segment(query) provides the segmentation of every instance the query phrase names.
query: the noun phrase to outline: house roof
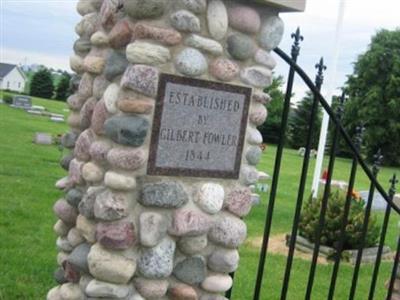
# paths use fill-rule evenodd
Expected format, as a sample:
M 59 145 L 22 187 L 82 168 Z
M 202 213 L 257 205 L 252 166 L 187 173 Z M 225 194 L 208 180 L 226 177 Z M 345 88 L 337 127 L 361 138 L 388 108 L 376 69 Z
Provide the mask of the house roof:
M 5 77 L 8 74 L 15 68 L 17 68 L 17 69 L 22 76 L 26 79 L 26 77 L 24 73 L 22 72 L 18 66 L 14 64 L 0 63 L 0 79 Z

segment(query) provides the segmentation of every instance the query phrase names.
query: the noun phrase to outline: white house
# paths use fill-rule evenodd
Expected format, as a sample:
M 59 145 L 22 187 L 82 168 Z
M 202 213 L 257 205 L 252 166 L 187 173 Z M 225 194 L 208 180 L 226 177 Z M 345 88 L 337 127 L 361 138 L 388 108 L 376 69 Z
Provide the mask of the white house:
M 2 63 L 0 63 L 0 89 L 3 90 L 10 90 L 18 92 L 24 92 L 27 79 L 23 72 L 22 71 L 17 65 Z

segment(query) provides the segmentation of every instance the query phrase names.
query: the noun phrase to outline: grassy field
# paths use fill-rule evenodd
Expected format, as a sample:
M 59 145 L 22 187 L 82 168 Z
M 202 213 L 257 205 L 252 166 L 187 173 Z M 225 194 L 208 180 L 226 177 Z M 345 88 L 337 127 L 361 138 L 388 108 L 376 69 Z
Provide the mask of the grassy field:
M 0 258 L 0 300 L 29 299 L 43 299 L 47 290 L 55 284 L 51 278 L 56 265 L 55 235 L 51 229 L 56 220 L 52 212 L 52 205 L 62 195 L 54 187 L 55 181 L 66 174 L 58 165 L 61 154 L 56 146 L 41 146 L 31 143 L 34 133 L 40 131 L 56 134 L 63 133 L 67 128 L 66 124 L 51 123 L 48 118 L 32 116 L 23 111 L 10 108 L 5 105 L 0 105 Z M 249 241 L 241 249 L 241 265 L 235 277 L 233 300 L 251 300 L 257 269 L 259 246 L 251 242 L 262 238 L 266 206 L 268 201 L 267 194 L 263 193 L 261 204 L 255 207 L 246 219 L 249 230 Z M 291 227 L 301 166 L 301 158 L 292 150 L 286 150 L 284 158 L 272 229 L 273 235 L 288 233 Z M 268 254 L 264 280 L 262 299 L 279 299 L 279 295 L 285 266 L 285 251 L 281 254 Z M 288 299 L 303 299 L 310 264 L 308 260 L 295 257 Z M 313 299 L 322 299 L 326 298 L 332 268 L 332 264 L 320 264 L 317 270 Z M 352 267 L 343 263 L 338 281 L 336 299 L 347 299 L 352 272 Z M 357 295 L 356 299 L 364 300 L 368 291 L 372 266 L 367 264 L 361 270 Z M 377 288 L 376 299 L 383 299 L 385 294 L 384 283 L 389 276 L 391 262 L 383 262 Z M 259 169 L 272 174 L 275 153 L 275 147 L 269 147 L 263 156 Z M 347 179 L 349 175 L 350 161 L 338 158 L 334 179 Z M 34 98 L 33 104 L 46 106 L 52 112 L 65 114 L 63 103 Z M 394 248 L 397 232 L 398 217 L 393 215 L 390 222 L 387 244 Z M 388 186 L 388 181 L 395 169 L 383 168 L 379 177 L 384 186 Z M 361 190 L 368 189 L 368 181 L 360 170 L 357 180 L 356 189 Z M 311 177 L 306 185 L 310 186 Z

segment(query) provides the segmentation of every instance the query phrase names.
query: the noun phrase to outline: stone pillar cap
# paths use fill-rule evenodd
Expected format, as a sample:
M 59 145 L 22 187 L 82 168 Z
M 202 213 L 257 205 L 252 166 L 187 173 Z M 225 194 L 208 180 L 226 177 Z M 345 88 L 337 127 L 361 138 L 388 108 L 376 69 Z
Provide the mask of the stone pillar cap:
M 305 10 L 305 8 L 306 0 L 254 0 L 259 3 L 276 7 L 281 11 L 284 12 L 301 12 Z

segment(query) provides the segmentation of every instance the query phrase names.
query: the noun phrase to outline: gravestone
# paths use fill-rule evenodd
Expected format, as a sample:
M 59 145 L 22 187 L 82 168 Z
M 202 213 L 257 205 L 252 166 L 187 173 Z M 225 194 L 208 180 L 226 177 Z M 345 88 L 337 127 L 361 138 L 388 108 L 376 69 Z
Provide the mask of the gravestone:
M 35 133 L 34 139 L 34 143 L 36 144 L 47 145 L 51 145 L 53 143 L 53 139 L 51 134 L 39 132 L 37 133 Z
M 179 0 L 123 0 L 117 1 L 79 0 L 76 8 L 83 18 L 75 29 L 79 36 L 70 59 L 71 68 L 81 80 L 73 85 L 74 92 L 67 101 L 70 112 L 67 122 L 71 130 L 60 140 L 65 149 L 71 149 L 60 162 L 69 174 L 57 182 L 55 186 L 66 194 L 56 202 L 53 208 L 58 220 L 54 227 L 57 237 L 58 254 L 57 286 L 48 292 L 47 299 L 186 299 L 190 300 L 225 299 L 222 295 L 232 287 L 233 281 L 229 274 L 237 269 L 239 258 L 238 247 L 244 243 L 247 232 L 245 219 L 253 205 L 261 201 L 255 190 L 259 177 L 265 180 L 268 176 L 256 168 L 262 154 L 262 135 L 256 130 L 267 118 L 266 104 L 270 98 L 262 91 L 272 83 L 272 71 L 277 63 L 271 52 L 282 40 L 284 25 L 278 14 L 282 11 L 302 9 L 304 2 L 300 0 L 293 4 L 283 1 Z
M 33 106 L 32 105 L 31 97 L 27 96 L 17 95 L 13 97 L 13 103 L 11 106 L 15 108 L 29 109 Z

